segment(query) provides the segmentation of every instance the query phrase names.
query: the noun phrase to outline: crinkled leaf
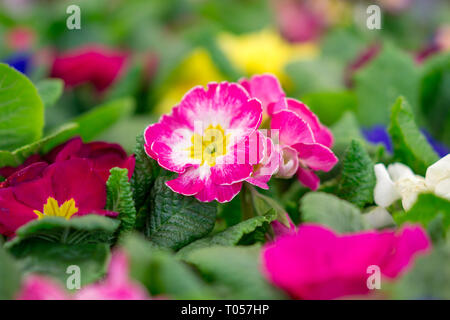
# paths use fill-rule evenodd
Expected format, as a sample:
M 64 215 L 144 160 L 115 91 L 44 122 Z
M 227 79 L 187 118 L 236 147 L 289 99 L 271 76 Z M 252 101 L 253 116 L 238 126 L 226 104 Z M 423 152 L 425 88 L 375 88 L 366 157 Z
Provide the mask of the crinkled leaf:
M 438 155 L 434 151 L 416 125 L 413 114 L 405 98 L 399 97 L 392 108 L 391 115 L 391 121 L 389 129 L 389 132 L 392 138 L 394 150 L 394 157 L 396 161 L 406 164 L 410 167 L 418 174 L 424 174 L 427 168 L 439 159 Z
M 347 152 L 343 161 L 343 169 L 341 178 L 338 189 L 338 195 L 342 198 L 360 207 L 364 207 L 367 204 L 373 202 L 373 192 L 376 182 L 374 170 L 374 164 L 369 155 L 362 144 L 356 140 L 353 140 Z
M 61 96 L 63 92 L 64 86 L 64 82 L 60 79 L 45 79 L 36 83 L 36 87 L 45 107 L 52 107 Z
M 204 282 L 185 264 L 181 261 L 177 259 L 169 252 L 156 248 L 149 242 L 137 235 L 128 235 L 119 242 L 126 251 L 130 260 L 130 273 L 132 277 L 146 286 L 153 296 L 160 295 L 174 299 L 210 299 L 214 297 L 212 293 Z
M 151 188 L 160 170 L 161 170 L 159 166 L 156 161 L 149 157 L 146 153 L 144 147 L 144 138 L 142 134 L 139 134 L 136 139 L 136 145 L 134 153 L 136 161 L 135 165 L 135 169 L 131 180 L 131 184 L 133 191 L 133 195 L 137 211 L 139 211 L 146 201 L 150 193 Z
M 154 243 L 162 247 L 169 248 L 176 250 L 206 235 L 212 231 L 215 222 L 217 210 L 217 204 L 214 202 L 207 203 L 199 201 L 193 197 L 188 197 L 174 192 L 164 184 L 171 178 L 162 176 L 157 178 L 151 192 L 150 199 L 150 205 L 151 211 L 148 217 L 147 230 L 147 237 Z
M 29 246 L 32 246 L 34 242 L 40 240 L 52 243 L 58 243 L 70 245 L 100 243 L 109 243 L 119 225 L 119 221 L 117 220 L 93 214 L 80 217 L 74 217 L 69 220 L 58 217 L 46 217 L 42 219 L 37 219 L 30 222 L 20 228 L 16 231 L 16 237 L 4 244 L 9 249 L 19 252 Z
M 199 269 L 201 273 L 211 284 L 215 286 L 217 291 L 222 293 L 227 299 L 280 299 L 284 297 L 280 292 L 268 283 L 261 273 L 260 258 L 260 252 L 261 250 L 259 246 L 237 246 L 233 247 L 211 246 L 191 251 L 184 259 Z
M 178 251 L 177 256 L 182 257 L 186 256 L 192 251 L 197 249 L 216 245 L 223 246 L 232 246 L 237 245 L 249 235 L 259 229 L 263 229 L 265 231 L 269 224 L 276 219 L 276 213 L 272 208 L 269 212 L 262 216 L 257 216 L 249 219 L 230 227 L 223 231 L 213 235 L 195 241 Z
M 303 222 L 308 222 L 321 224 L 327 226 L 340 233 L 359 231 L 367 228 L 360 210 L 354 205 L 331 194 L 319 192 L 310 192 L 303 197 L 300 202 L 300 206 L 301 218 Z
M 119 233 L 127 232 L 133 229 L 136 221 L 136 211 L 130 184 L 128 180 L 128 169 L 112 168 L 110 171 L 110 176 L 106 184 L 107 186 L 107 202 L 106 209 L 115 212 L 119 213 L 118 218 L 120 221 Z
M 42 101 L 36 89 L 30 80 L 23 74 L 5 64 L 0 64 L 0 150 L 14 150 L 24 145 L 29 144 L 41 138 L 44 124 L 44 109 Z

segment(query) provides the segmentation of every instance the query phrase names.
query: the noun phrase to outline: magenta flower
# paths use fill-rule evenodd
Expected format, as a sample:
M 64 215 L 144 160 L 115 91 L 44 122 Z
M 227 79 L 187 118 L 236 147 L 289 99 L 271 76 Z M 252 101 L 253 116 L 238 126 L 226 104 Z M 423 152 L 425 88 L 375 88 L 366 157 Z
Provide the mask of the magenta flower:
M 276 104 L 281 101 L 285 98 L 285 94 L 278 79 L 274 75 L 268 74 L 264 74 L 262 75 L 255 75 L 248 79 L 241 79 L 239 82 L 248 92 L 250 96 L 259 99 L 262 104 L 264 114 L 267 115 L 272 116 Z
M 62 288 L 60 284 L 46 277 L 35 275 L 31 275 L 27 277 L 18 296 L 17 300 L 67 300 L 71 299 L 80 300 L 146 300 L 150 298 L 145 288 L 130 279 L 128 274 L 129 270 L 127 257 L 125 253 L 121 251 L 115 251 L 112 256 L 107 276 L 102 282 L 85 286 L 73 295 L 71 295 Z
M 43 156 L 37 154 L 31 156 L 21 165 L 17 167 L 6 167 L 0 168 L 0 175 L 6 178 L 18 171 L 28 166 L 33 163 L 40 162 L 45 162 L 49 164 L 70 159 L 77 158 L 89 159 L 92 163 L 92 167 L 105 183 L 109 177 L 110 169 L 116 167 L 124 168 L 128 169 L 128 174 L 130 179 L 134 171 L 135 161 L 134 156 L 127 156 L 126 152 L 120 145 L 97 141 L 83 144 L 81 138 L 76 137 L 54 148 L 47 154 Z
M 175 192 L 190 196 L 194 196 L 201 201 L 213 201 L 226 202 L 231 200 L 241 189 L 243 182 L 253 174 L 254 166 L 262 159 L 261 154 L 262 149 L 258 147 L 258 142 L 262 138 L 256 133 L 262 119 L 262 110 L 261 103 L 255 99 L 251 99 L 245 90 L 238 84 L 224 82 L 208 84 L 207 90 L 199 86 L 194 88 L 187 93 L 177 107 L 173 108 L 171 114 L 162 116 L 159 122 L 148 127 L 144 132 L 146 152 L 149 156 L 158 161 L 159 165 L 167 170 L 178 173 L 178 177 L 167 182 L 167 186 Z
M 106 215 L 115 217 L 117 213 L 105 211 L 106 199 L 106 185 L 102 178 L 95 169 L 91 160 L 75 158 L 69 160 L 56 162 L 49 165 L 44 162 L 37 162 L 13 174 L 0 184 L 0 233 L 8 237 L 13 236 L 18 228 L 32 220 L 44 218 L 46 216 L 57 216 L 69 219 L 73 216 L 80 216 L 88 214 Z
M 241 80 L 241 84 L 246 88 L 250 95 L 262 101 L 264 110 L 271 117 L 271 131 L 272 139 L 279 140 L 274 149 L 281 155 L 277 177 L 290 178 L 296 173 L 299 180 L 306 186 L 315 191 L 319 187 L 320 180 L 314 172 L 319 170 L 327 172 L 332 169 L 338 160 L 330 148 L 333 143 L 333 136 L 329 129 L 321 123 L 315 114 L 304 104 L 294 99 L 286 98 L 276 77 L 268 74 L 254 76 L 249 80 Z M 278 137 L 273 136 L 278 132 Z
M 263 250 L 263 258 L 264 271 L 269 280 L 284 290 L 295 299 L 333 299 L 353 295 L 368 294 L 370 290 L 367 285 L 367 281 L 370 274 L 367 270 L 369 266 L 378 266 L 382 276 L 388 279 L 394 279 L 409 267 L 416 255 L 425 253 L 431 248 L 431 243 L 423 229 L 418 226 L 409 226 L 404 228 L 398 233 L 391 231 L 367 231 L 350 234 L 338 235 L 328 229 L 318 225 L 301 225 L 296 233 L 278 238 L 275 242 L 266 245 Z
M 128 55 L 124 52 L 112 50 L 98 46 L 88 46 L 64 53 L 55 57 L 51 70 L 51 76 L 61 78 L 65 83 L 67 87 L 74 87 L 86 83 L 91 83 L 100 92 L 108 88 L 119 76 L 125 67 Z

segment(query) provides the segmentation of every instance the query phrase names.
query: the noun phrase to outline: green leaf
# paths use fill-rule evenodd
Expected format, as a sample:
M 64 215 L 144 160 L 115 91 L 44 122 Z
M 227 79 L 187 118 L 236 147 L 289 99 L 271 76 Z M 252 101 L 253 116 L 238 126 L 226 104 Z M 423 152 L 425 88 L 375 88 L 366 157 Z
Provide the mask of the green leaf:
M 319 192 L 310 192 L 301 199 L 300 206 L 301 217 L 303 222 L 308 222 L 321 224 L 327 226 L 340 233 L 353 232 L 363 230 L 367 228 L 360 210 L 354 205 L 331 194 Z
M 373 202 L 373 191 L 375 187 L 376 181 L 374 170 L 374 164 L 363 145 L 356 140 L 353 140 L 347 152 L 343 161 L 343 169 L 341 178 L 338 189 L 338 195 L 342 198 L 352 203 L 361 208 L 368 204 Z
M 52 243 L 60 243 L 69 245 L 99 243 L 109 243 L 119 225 L 119 221 L 117 220 L 93 214 L 80 217 L 74 217 L 69 220 L 58 217 L 46 217 L 42 219 L 37 219 L 30 222 L 20 228 L 16 231 L 16 237 L 4 244 L 6 248 L 19 252 L 29 246 L 33 245 L 34 241 L 40 240 Z
M 130 184 L 128 180 L 128 169 L 112 168 L 110 171 L 110 176 L 106 184 L 107 188 L 107 202 L 106 209 L 114 212 L 118 212 L 119 214 L 117 218 L 121 221 L 118 233 L 127 232 L 133 229 L 136 221 L 136 213 Z
M 261 268 L 260 263 L 260 247 L 256 246 L 247 247 L 231 247 L 214 246 L 194 250 L 188 254 L 185 260 L 198 268 L 201 273 L 212 285 L 216 287 L 218 292 L 222 292 L 226 299 L 280 299 L 284 297 L 279 291 L 270 285 L 260 272 Z
M 348 147 L 353 140 L 364 141 L 364 139 L 360 131 L 358 122 L 355 116 L 352 112 L 346 112 L 339 121 L 334 124 L 331 128 L 334 138 L 334 142 L 333 151 L 339 156 L 337 157 L 343 156 Z
M 422 113 L 425 115 L 428 122 L 428 129 L 432 132 L 434 136 L 450 145 L 450 92 L 448 89 L 450 85 L 450 53 L 443 53 L 432 57 L 426 60 L 423 70 L 420 82 L 420 104 Z
M 229 227 L 237 224 L 243 220 L 241 200 L 240 197 L 242 196 L 238 193 L 231 201 L 226 203 L 222 203 L 218 204 L 218 212 L 217 217 L 218 219 L 218 223 L 222 223 L 223 227 Z M 219 224 L 216 224 L 216 228 L 217 226 Z
M 74 122 L 79 124 L 78 134 L 82 137 L 83 141 L 90 141 L 118 121 L 123 119 L 133 113 L 134 109 L 134 100 L 130 98 L 121 98 L 101 105 L 75 119 Z
M 350 91 L 326 91 L 324 92 L 318 92 L 310 93 L 302 97 L 302 101 L 317 115 L 322 123 L 329 126 L 335 123 L 347 112 L 356 112 L 357 108 L 357 100 L 355 94 Z
M 263 216 L 268 214 L 273 209 L 275 213 L 275 219 L 282 223 L 289 228 L 290 226 L 290 222 L 288 218 L 289 216 L 288 214 L 282 206 L 272 198 L 262 194 L 256 191 L 255 187 L 250 187 L 251 194 L 252 198 L 252 203 L 255 211 L 257 215 Z
M 143 66 L 139 63 L 133 62 L 131 66 L 127 69 L 125 74 L 108 89 L 106 96 L 108 100 L 117 99 L 123 97 L 135 95 L 138 90 L 142 80 L 143 76 Z
M 60 79 L 45 79 L 36 83 L 36 87 L 45 107 L 52 107 L 61 96 L 63 92 L 64 86 L 64 82 Z
M 68 266 L 73 265 L 79 266 L 81 270 L 81 283 L 86 284 L 99 279 L 106 273 L 106 264 L 108 260 L 110 243 L 120 221 L 96 215 L 88 215 L 81 217 L 76 217 L 69 220 L 56 217 L 48 217 L 38 220 L 33 220 L 16 231 L 17 236 L 3 245 L 19 260 L 21 268 L 24 272 L 39 273 L 54 277 L 65 283 L 68 276 L 66 272 Z
M 450 201 L 432 194 L 420 194 L 417 200 L 411 209 L 406 212 L 398 212 L 393 215 L 395 222 L 400 225 L 407 222 L 414 223 L 419 223 L 426 228 L 435 227 L 433 224 L 435 223 L 437 219 L 441 220 L 442 228 L 443 233 L 450 228 Z
M 120 241 L 121 245 L 127 253 L 130 261 L 130 275 L 135 279 L 147 287 L 153 296 L 160 295 L 175 299 L 209 299 L 214 298 L 213 294 L 202 280 L 191 269 L 188 265 L 177 259 L 169 252 L 156 248 L 149 242 L 137 235 L 133 234 L 129 234 Z
M 176 250 L 210 233 L 214 226 L 217 210 L 217 204 L 214 202 L 207 203 L 199 201 L 193 197 L 188 197 L 174 192 L 164 184 L 171 178 L 167 177 L 159 177 L 156 180 L 150 196 L 151 210 L 148 220 L 147 229 L 147 238 L 159 246 Z
M 13 150 L 22 146 L 33 142 L 41 138 L 44 124 L 44 109 L 42 101 L 32 83 L 26 76 L 5 64 L 0 64 L 0 150 Z
M 421 257 L 416 260 L 413 268 L 409 271 L 399 280 L 395 284 L 392 291 L 394 299 L 442 299 L 446 300 L 450 299 L 450 271 L 448 267 L 450 263 L 450 244 L 446 243 L 433 248 L 431 254 Z
M 424 175 L 427 168 L 440 159 L 418 128 L 414 120 L 414 117 L 406 100 L 402 97 L 399 97 L 392 108 L 391 117 L 391 123 L 388 130 L 392 138 L 394 151 L 394 159 L 409 166 L 418 174 Z
M 192 251 L 197 249 L 216 245 L 223 246 L 232 246 L 237 245 L 249 235 L 259 229 L 263 229 L 265 231 L 270 223 L 276 219 L 275 211 L 272 208 L 266 215 L 254 217 L 237 224 L 219 233 L 195 241 L 178 251 L 177 256 L 181 257 L 185 257 Z
M 369 63 L 355 74 L 355 90 L 359 104 L 357 116 L 361 124 L 365 126 L 369 126 L 377 124 L 388 124 L 389 120 L 389 109 L 396 100 L 398 96 L 405 96 L 413 105 L 415 112 L 417 115 L 419 71 L 410 55 L 400 50 L 389 44 L 384 44 L 382 51 L 378 54 L 376 58 Z
M 338 29 L 331 30 L 323 35 L 321 46 L 321 52 L 325 57 L 335 59 L 344 65 L 348 65 L 357 59 L 360 52 L 366 49 L 368 45 L 367 41 L 361 37 L 361 35 L 351 29 L 336 28 Z
M 21 271 L 29 273 L 37 273 L 52 277 L 58 280 L 65 285 L 68 277 L 71 275 L 67 273 L 68 266 L 77 265 L 80 269 L 80 274 L 81 286 L 98 280 L 105 275 L 110 253 L 109 245 L 100 243 L 94 244 L 85 243 L 81 244 L 72 244 L 54 243 L 43 240 L 37 239 L 22 248 L 14 247 L 9 250 L 17 258 Z
M 20 288 L 21 281 L 21 273 L 18 268 L 16 261 L 0 246 L 0 300 L 12 300 Z
M 324 91 L 334 91 L 343 89 L 343 68 L 342 64 L 334 60 L 322 57 L 314 60 L 300 61 L 291 63 L 286 67 L 286 71 L 295 86 L 293 96 L 302 96 L 308 93 Z
M 69 123 L 59 128 L 55 131 L 44 138 L 30 144 L 22 147 L 13 151 L 0 151 L 0 167 L 7 166 L 11 166 L 15 167 L 21 164 L 30 156 L 34 154 L 40 153 L 44 154 L 46 153 L 56 146 L 64 142 L 68 139 L 75 135 L 78 127 L 77 123 Z
M 151 188 L 153 184 L 161 169 L 160 168 L 156 161 L 149 157 L 146 153 L 144 147 L 144 138 L 142 134 L 139 134 L 136 139 L 136 145 L 134 153 L 136 160 L 134 172 L 131 181 L 131 185 L 133 190 L 133 194 L 136 207 L 137 211 L 143 206 L 147 199 L 150 193 Z

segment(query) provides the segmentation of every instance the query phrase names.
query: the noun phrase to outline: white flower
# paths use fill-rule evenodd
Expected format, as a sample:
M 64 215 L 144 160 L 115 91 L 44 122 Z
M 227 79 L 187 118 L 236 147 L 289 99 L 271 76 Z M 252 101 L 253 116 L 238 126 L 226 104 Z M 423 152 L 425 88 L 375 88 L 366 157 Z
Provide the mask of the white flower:
M 414 174 L 412 170 L 407 166 L 400 163 L 396 163 L 389 165 L 387 169 L 383 164 L 376 164 L 374 168 L 377 181 L 374 191 L 374 200 L 377 205 L 385 208 L 389 206 L 397 200 L 401 199 L 404 210 L 409 210 L 415 203 L 419 194 L 429 192 L 450 200 L 450 153 L 448 155 L 436 162 L 427 169 L 425 178 Z

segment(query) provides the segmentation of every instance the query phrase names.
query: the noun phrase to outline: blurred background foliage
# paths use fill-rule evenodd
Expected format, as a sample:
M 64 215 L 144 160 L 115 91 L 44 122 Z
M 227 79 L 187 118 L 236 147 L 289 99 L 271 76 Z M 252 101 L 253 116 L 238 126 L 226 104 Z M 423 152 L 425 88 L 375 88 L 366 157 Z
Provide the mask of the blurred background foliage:
M 418 123 L 434 138 L 450 146 L 450 2 L 443 0 L 389 0 L 367 1 L 317 0 L 69 0 L 0 0 L 0 60 L 21 69 L 35 83 L 47 90 L 52 105 L 45 108 L 45 132 L 49 132 L 102 104 L 121 98 L 131 98 L 134 102 L 134 109 L 128 106 L 91 137 L 121 143 L 129 152 L 133 150 L 136 135 L 179 102 L 183 95 L 195 85 L 205 85 L 210 81 L 236 81 L 242 77 L 267 72 L 277 74 L 288 95 L 306 102 L 326 125 L 333 125 L 344 119 L 343 115 L 350 113 L 357 118 L 357 127 L 368 128 L 389 123 L 390 108 L 400 94 L 409 101 Z M 111 81 L 99 89 L 92 77 L 71 85 L 71 72 L 64 74 L 54 72 L 57 59 L 90 51 L 109 57 L 116 55 L 122 61 Z M 377 3 L 382 8 L 382 30 L 369 30 L 366 25 L 368 5 Z M 81 8 L 81 30 L 70 30 L 66 27 L 67 7 L 74 4 Z M 92 68 L 101 74 L 103 66 L 88 60 L 81 60 L 76 68 Z M 44 79 L 61 77 L 66 85 L 61 97 L 57 90 L 58 82 L 42 83 Z

